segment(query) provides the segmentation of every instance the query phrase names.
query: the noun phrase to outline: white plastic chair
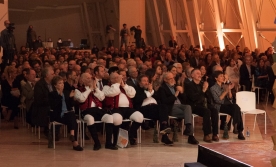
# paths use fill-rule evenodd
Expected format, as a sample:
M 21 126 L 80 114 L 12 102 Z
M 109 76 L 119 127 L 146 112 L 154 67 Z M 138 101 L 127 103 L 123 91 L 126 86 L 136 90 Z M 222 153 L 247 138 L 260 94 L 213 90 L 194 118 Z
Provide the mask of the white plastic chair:
M 255 81 L 254 76 L 253 74 L 252 77 L 252 90 L 254 93 L 257 88 L 258 94 L 258 100 L 257 98 L 258 102 L 259 105 L 259 101 L 260 97 L 259 99 L 260 91 L 261 90 L 263 89 L 267 91 L 265 92 L 268 93 L 267 89 L 262 87 L 259 87 L 255 86 L 254 81 Z M 268 102 L 268 97 L 267 100 Z M 266 103 L 267 105 L 267 102 Z
M 265 116 L 265 135 L 266 133 L 266 111 L 258 109 L 256 109 L 256 100 L 255 93 L 253 92 L 246 91 L 236 92 L 236 101 L 237 105 L 241 108 L 241 111 L 243 115 L 243 124 L 245 128 L 245 115 L 248 114 L 254 114 L 255 116 L 255 118 L 253 130 L 255 130 L 256 118 L 258 114 L 264 114 Z
M 54 121 L 55 122 L 50 122 L 49 126 L 51 127 L 52 124 L 53 126 L 53 134 L 52 132 L 53 138 L 53 147 L 55 150 L 55 126 L 58 125 L 64 125 L 64 129 L 63 127 L 64 131 L 64 137 L 67 137 L 67 126 L 61 123 Z

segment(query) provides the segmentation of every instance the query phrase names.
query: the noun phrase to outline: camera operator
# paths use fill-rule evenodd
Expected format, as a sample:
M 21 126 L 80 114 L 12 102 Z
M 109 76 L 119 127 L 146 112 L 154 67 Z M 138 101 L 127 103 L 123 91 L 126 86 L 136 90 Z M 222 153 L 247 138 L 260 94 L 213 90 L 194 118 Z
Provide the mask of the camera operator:
M 35 45 L 37 37 L 36 33 L 33 29 L 33 27 L 31 24 L 28 28 L 27 33 L 27 39 L 28 47 L 31 51 L 32 48 L 34 51 L 36 50 L 36 46 Z
M 9 19 L 4 22 L 5 27 L 6 27 L 5 29 L 1 31 L 1 45 L 3 48 L 3 61 L 1 67 L 1 71 L 3 71 L 5 67 L 13 61 L 14 55 L 16 51 L 15 38 L 13 32 L 14 28 L 15 28 L 13 23 L 10 23 Z
M 131 26 L 131 31 L 134 31 L 135 33 L 134 37 L 135 39 L 136 44 L 136 48 L 141 48 L 141 37 L 142 31 L 140 27 L 140 25 L 136 26 L 138 27 L 133 26 L 132 28 Z

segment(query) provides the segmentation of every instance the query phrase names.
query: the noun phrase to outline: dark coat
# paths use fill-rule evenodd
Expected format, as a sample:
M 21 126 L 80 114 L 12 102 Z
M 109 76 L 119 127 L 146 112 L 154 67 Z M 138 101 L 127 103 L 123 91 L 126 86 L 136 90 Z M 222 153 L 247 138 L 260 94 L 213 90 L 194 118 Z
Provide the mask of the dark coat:
M 50 113 L 50 117 L 51 121 L 54 121 L 61 122 L 62 103 L 62 98 L 64 98 L 60 95 L 59 95 L 57 91 L 53 91 L 49 93 L 49 99 L 51 111 Z M 73 111 L 73 101 L 74 103 L 73 97 L 69 97 L 70 93 L 69 91 L 65 90 L 63 92 L 65 99 L 66 106 L 68 111 Z
M 48 126 L 49 121 L 48 120 L 49 113 L 50 111 L 49 95 L 49 91 L 46 80 L 42 78 L 35 84 L 34 91 L 34 100 L 33 105 L 32 118 L 33 124 L 39 126 L 44 127 Z
M 240 68 L 240 81 L 241 85 L 244 81 L 246 81 L 250 80 L 251 77 L 249 77 L 249 73 L 247 68 L 246 65 L 247 64 L 242 64 Z M 255 73 L 255 67 L 251 65 L 251 75 L 254 75 Z
M 158 103 L 167 105 L 170 112 L 171 112 L 172 108 L 174 104 L 177 99 L 174 94 L 172 94 L 171 90 L 169 88 L 164 81 L 158 91 L 159 98 L 160 96 Z M 183 93 L 184 94 L 179 93 L 178 98 L 182 104 L 185 104 L 186 99 L 185 98 L 185 94 Z
M 199 66 L 200 60 L 198 60 L 198 65 L 195 58 L 196 57 L 192 57 L 189 61 L 191 67 L 196 68 L 200 67 Z
M 139 87 L 136 85 L 135 85 L 131 78 L 128 78 L 126 82 L 127 85 L 132 86 L 135 90 Z M 136 84 L 138 84 L 138 82 L 136 79 Z
M 205 104 L 205 102 L 209 105 L 213 104 L 213 98 L 208 88 L 205 93 L 202 90 L 203 86 L 202 82 L 198 85 L 193 81 L 188 84 L 186 89 L 187 103 L 193 107 L 196 106 L 204 106 Z M 204 100 L 206 99 L 207 101 Z
M 145 94 L 144 89 L 139 86 L 137 86 L 135 97 L 133 99 L 133 105 L 136 110 L 140 110 L 141 107 L 143 102 L 147 97 L 146 92 Z M 154 94 L 153 93 L 152 98 L 156 99 L 156 97 L 157 93 L 155 91 Z
M 128 53 L 126 51 L 123 56 L 126 61 L 128 58 Z M 134 52 L 131 52 L 130 54 L 130 58 L 133 59 L 135 58 L 135 56 Z

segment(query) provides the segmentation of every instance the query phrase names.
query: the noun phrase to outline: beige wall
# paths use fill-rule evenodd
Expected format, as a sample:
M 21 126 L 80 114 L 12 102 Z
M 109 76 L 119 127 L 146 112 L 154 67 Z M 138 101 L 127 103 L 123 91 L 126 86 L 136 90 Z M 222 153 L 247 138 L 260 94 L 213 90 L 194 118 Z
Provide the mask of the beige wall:
M 79 7 L 74 8 L 62 9 L 38 9 L 34 11 L 18 11 L 10 10 L 10 21 L 15 23 L 15 28 L 14 32 L 16 39 L 17 49 L 21 46 L 26 44 L 26 32 L 29 25 L 33 25 L 35 32 L 36 30 L 37 36 L 42 36 L 42 40 L 47 40 L 50 36 L 54 42 L 54 46 L 56 43 L 58 38 L 62 38 L 64 41 L 70 38 L 74 44 L 74 46 L 79 46 L 80 42 L 82 38 L 87 38 L 83 31 L 82 22 L 80 11 Z
M 146 32 L 145 25 L 145 0 L 119 0 L 119 30 L 121 29 L 123 24 L 126 23 L 128 27 L 128 28 L 139 25 L 141 26 L 142 34 L 142 39 L 143 37 L 146 41 L 145 36 Z M 134 42 L 136 40 L 133 40 L 133 36 L 131 36 L 130 39 L 130 41 Z
M 8 0 L 4 0 L 4 4 L 0 4 L 0 31 L 1 31 L 5 28 L 4 26 L 4 22 L 6 19 L 7 21 L 9 17 L 8 16 Z
M 270 3 L 270 1 L 265 1 L 267 0 L 263 1 L 263 5 L 261 15 L 260 24 L 259 28 L 262 29 L 270 29 L 273 31 L 262 31 L 258 32 L 260 33 L 268 40 L 267 42 L 266 40 L 259 36 L 258 35 L 259 48 L 261 48 L 261 50 L 265 50 L 272 45 L 268 42 L 269 40 L 271 43 L 275 40 L 276 36 L 276 24 L 274 24 L 274 19 L 275 21 L 276 16 Z M 256 0 L 258 5 L 259 4 L 260 4 L 260 0 Z M 276 4 L 276 0 L 273 0 L 274 4 L 275 6 Z M 259 5 L 257 6 L 258 8 L 259 6 Z M 275 50 L 276 52 L 276 47 Z

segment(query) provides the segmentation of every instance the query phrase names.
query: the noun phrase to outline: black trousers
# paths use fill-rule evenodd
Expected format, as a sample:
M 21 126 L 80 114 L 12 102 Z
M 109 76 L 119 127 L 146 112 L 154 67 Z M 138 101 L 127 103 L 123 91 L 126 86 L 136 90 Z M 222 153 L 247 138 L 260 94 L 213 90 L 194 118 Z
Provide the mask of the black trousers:
M 147 105 L 140 108 L 140 112 L 144 115 L 145 118 L 147 118 L 157 121 L 155 120 L 159 120 L 160 122 L 160 123 L 169 121 L 168 120 L 168 109 L 166 105 L 162 104 L 157 104 L 155 105 Z
M 205 106 L 195 105 L 197 106 L 192 106 L 192 110 L 193 114 L 199 115 L 199 116 L 203 117 L 203 128 L 204 136 L 213 133 L 213 135 L 217 135 L 218 133 L 218 113 L 217 109 L 210 105 L 209 104 L 208 108 L 204 107 Z
M 76 121 L 76 117 L 74 112 L 67 112 L 69 113 L 65 113 L 60 119 L 54 120 L 61 123 L 67 125 L 69 131 L 74 130 L 74 136 L 76 142 L 77 140 L 77 130 L 78 132 L 77 126 L 78 126 Z M 52 129 L 52 126 L 51 127 Z
M 252 87 L 252 81 L 248 80 L 243 80 L 241 81 L 240 82 L 241 85 L 245 85 L 246 89 L 246 90 L 243 91 L 251 91 Z
M 233 120 L 233 125 L 237 124 L 237 130 L 240 132 L 242 132 L 244 128 L 243 125 L 243 123 L 241 113 L 240 107 L 236 104 L 222 104 L 220 108 L 220 112 L 223 113 L 225 113 L 231 116 Z
M 106 115 L 106 111 L 97 107 L 91 107 L 93 108 L 89 108 L 84 111 L 82 111 L 81 116 L 82 114 L 82 118 L 84 118 L 84 116 L 88 114 L 92 116 L 93 116 L 95 121 L 101 121 L 101 117 L 102 118 L 105 113 Z

